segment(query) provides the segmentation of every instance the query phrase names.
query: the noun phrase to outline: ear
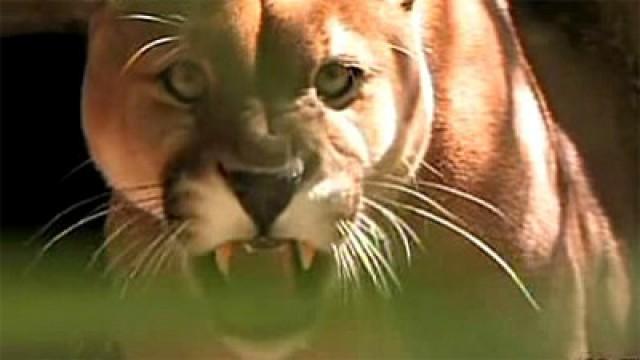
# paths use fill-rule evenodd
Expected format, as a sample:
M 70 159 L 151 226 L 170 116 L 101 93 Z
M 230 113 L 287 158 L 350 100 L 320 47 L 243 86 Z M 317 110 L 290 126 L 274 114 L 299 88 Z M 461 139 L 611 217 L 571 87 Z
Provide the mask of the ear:
M 0 36 L 19 34 L 43 32 L 85 32 L 89 19 L 94 12 L 105 1 L 101 0 L 84 0 L 62 1 L 40 0 L 24 0 L 18 1 L 0 0 L 0 22 L 2 25 L 0 28 Z

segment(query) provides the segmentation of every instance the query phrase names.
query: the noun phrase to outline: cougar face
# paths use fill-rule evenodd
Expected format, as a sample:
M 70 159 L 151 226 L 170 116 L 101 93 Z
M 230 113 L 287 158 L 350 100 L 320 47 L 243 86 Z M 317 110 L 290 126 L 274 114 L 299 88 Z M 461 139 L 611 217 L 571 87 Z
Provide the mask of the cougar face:
M 246 255 L 273 257 L 288 264 L 281 278 L 294 268 L 309 269 L 316 259 L 320 269 L 329 253 L 346 252 L 344 239 L 377 230 L 363 210 L 363 190 L 368 179 L 381 175 L 414 173 L 426 142 L 410 133 L 426 127 L 430 97 L 419 89 L 430 87 L 426 64 L 410 55 L 421 52 L 420 36 L 405 27 L 416 16 L 394 1 L 382 1 L 364 6 L 347 1 L 224 1 L 220 2 L 126 1 L 112 3 L 93 19 L 91 43 L 84 95 L 84 126 L 92 156 L 119 198 L 111 216 L 110 231 L 125 233 L 142 247 L 154 242 L 174 243 L 175 255 L 184 265 L 201 256 L 215 257 L 219 272 L 234 277 L 234 262 Z M 159 237 L 155 231 L 144 231 L 144 222 L 168 229 Z M 356 250 L 379 257 L 377 248 Z M 118 216 L 118 210 L 127 208 L 127 216 Z M 131 214 L 146 220 L 134 221 Z

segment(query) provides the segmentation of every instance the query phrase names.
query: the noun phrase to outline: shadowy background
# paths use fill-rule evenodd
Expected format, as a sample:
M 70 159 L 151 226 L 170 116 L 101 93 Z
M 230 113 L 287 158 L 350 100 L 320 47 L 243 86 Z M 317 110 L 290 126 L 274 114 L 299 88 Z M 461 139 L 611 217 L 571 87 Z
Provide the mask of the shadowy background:
M 0 78 L 1 158 L 0 162 L 1 180 L 0 190 L 1 202 L 0 220 L 3 231 L 30 231 L 44 224 L 67 205 L 104 191 L 101 179 L 90 163 L 86 163 L 88 156 L 82 135 L 80 116 L 80 98 L 86 49 L 84 36 L 76 34 L 41 34 L 6 37 L 0 40 Z

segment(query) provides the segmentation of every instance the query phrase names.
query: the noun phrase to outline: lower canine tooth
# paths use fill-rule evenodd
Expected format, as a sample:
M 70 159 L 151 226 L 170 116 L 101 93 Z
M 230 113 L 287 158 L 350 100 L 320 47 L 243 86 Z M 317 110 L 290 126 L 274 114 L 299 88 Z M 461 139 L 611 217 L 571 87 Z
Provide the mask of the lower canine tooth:
M 229 269 L 230 259 L 232 254 L 233 248 L 231 244 L 226 244 L 218 247 L 215 252 L 216 263 L 220 272 L 226 276 L 230 275 L 229 274 Z
M 298 243 L 297 246 L 303 269 L 308 270 L 311 266 L 313 262 L 316 252 L 316 250 L 312 247 L 302 243 Z

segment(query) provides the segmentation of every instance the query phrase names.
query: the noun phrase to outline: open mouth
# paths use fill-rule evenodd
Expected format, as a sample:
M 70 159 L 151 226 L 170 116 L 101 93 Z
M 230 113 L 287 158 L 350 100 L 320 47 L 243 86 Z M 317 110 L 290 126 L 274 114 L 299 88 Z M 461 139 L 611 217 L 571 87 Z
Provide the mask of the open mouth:
M 330 278 L 330 257 L 302 242 L 293 239 L 260 238 L 248 240 L 227 242 L 212 252 L 199 257 L 193 261 L 193 268 L 197 282 L 203 291 L 212 311 L 216 327 L 227 334 L 247 338 L 259 338 L 283 336 L 303 330 L 312 324 L 318 312 Z

